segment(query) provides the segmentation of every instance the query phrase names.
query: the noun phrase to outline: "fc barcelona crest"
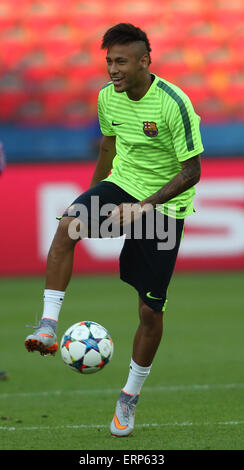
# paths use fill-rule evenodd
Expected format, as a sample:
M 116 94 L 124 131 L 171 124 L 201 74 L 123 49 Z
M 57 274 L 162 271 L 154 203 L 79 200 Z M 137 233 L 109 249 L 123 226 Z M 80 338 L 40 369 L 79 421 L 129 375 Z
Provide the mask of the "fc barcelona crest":
M 158 130 L 157 126 L 155 122 L 151 122 L 145 121 L 147 122 L 143 122 L 143 130 L 146 136 L 150 137 L 154 137 L 158 135 Z

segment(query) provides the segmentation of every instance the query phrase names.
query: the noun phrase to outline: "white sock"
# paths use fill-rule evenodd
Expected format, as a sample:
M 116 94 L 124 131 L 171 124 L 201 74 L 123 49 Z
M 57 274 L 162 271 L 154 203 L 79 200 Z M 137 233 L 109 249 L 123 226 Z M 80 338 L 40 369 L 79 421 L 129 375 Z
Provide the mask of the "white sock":
M 151 365 L 147 367 L 143 367 L 138 365 L 131 359 L 129 375 L 128 376 L 127 382 L 123 389 L 122 390 L 126 393 L 133 395 L 135 394 L 139 394 L 144 383 L 151 370 Z
M 45 288 L 43 297 L 44 299 L 44 307 L 43 312 L 42 319 L 49 319 L 58 322 L 59 315 L 64 297 L 65 293 L 65 292 L 61 291 L 46 289 Z

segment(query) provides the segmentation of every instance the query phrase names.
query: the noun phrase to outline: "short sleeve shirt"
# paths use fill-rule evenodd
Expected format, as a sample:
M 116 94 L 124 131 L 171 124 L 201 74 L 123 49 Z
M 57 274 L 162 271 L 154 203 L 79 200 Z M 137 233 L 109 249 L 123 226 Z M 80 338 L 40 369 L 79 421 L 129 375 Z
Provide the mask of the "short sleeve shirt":
M 106 180 L 114 183 L 139 200 L 143 200 L 155 193 L 181 171 L 181 162 L 200 154 L 204 150 L 202 143 L 200 131 L 200 118 L 195 112 L 189 97 L 178 87 L 155 75 L 154 80 L 147 92 L 139 101 L 130 100 L 126 92 L 119 93 L 114 90 L 113 82 L 109 82 L 99 93 L 98 102 L 98 114 L 101 131 L 105 136 L 116 136 L 116 152 L 111 173 Z M 168 215 L 171 215 L 171 207 L 176 208 L 176 218 L 183 218 L 193 212 L 193 200 L 196 188 L 192 187 L 163 205 L 161 210 Z

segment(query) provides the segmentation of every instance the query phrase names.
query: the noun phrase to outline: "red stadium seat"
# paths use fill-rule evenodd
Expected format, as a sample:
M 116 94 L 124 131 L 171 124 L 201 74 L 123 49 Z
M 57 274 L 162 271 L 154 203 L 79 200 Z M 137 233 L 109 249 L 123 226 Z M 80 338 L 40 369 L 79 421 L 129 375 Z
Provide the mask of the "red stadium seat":
M 191 98 L 199 114 L 210 120 L 231 118 L 237 113 L 240 117 L 243 100 L 243 87 L 241 81 L 243 67 L 244 45 L 243 25 L 244 19 L 243 0 L 218 0 L 214 2 L 198 0 L 189 0 L 185 2 L 170 0 L 159 1 L 153 0 L 140 0 L 116 2 L 112 0 L 0 0 L 0 67 L 4 70 L 13 72 L 26 81 L 32 96 L 21 90 L 10 91 L 2 89 L 0 99 L 0 119 L 18 119 L 22 119 L 26 122 L 67 122 L 75 125 L 91 116 L 95 116 L 98 90 L 108 81 L 105 58 L 106 52 L 100 49 L 103 34 L 112 25 L 123 21 L 135 23 L 147 32 L 152 48 L 152 65 L 151 70 L 168 80 L 179 85 Z
M 240 11 L 231 9 L 227 10 L 229 11 L 223 10 L 213 9 L 213 11 L 211 17 L 212 21 L 220 26 L 221 26 L 228 32 L 229 36 L 233 36 L 241 25 L 243 25 L 244 19 L 244 9 L 243 7 Z
M 89 45 L 87 45 L 87 51 L 89 54 L 91 59 L 91 63 L 96 64 L 94 65 L 98 68 L 102 68 L 106 71 L 106 50 L 102 50 L 101 47 L 102 41 L 102 37 L 98 37 L 95 41 L 91 41 Z
M 67 91 L 63 90 L 57 91 L 59 90 L 53 91 L 48 91 L 43 94 L 42 99 L 43 104 L 45 108 L 45 111 L 47 118 L 51 119 L 57 118 L 60 114 L 61 113 L 62 115 L 62 110 L 70 101 L 72 97 L 74 96 Z
M 153 36 L 151 42 L 152 53 L 151 54 L 155 61 L 160 61 L 163 55 L 166 54 L 170 56 L 172 55 L 172 56 L 176 54 L 177 50 L 182 47 L 182 43 L 181 42 L 180 37 L 178 37 L 174 34 L 170 34 L 166 35 L 165 33 L 164 37 L 160 38 L 154 40 Z
M 51 62 L 48 63 L 44 62 L 43 63 L 37 64 L 28 64 L 30 65 L 24 67 L 22 73 L 23 78 L 27 81 L 33 85 L 38 83 L 40 84 L 47 79 L 57 76 L 61 73 L 61 70 L 57 68 L 57 66 Z
M 36 26 L 42 22 L 52 21 L 53 18 L 58 18 L 60 14 L 64 17 L 64 10 L 61 6 L 61 0 L 58 7 L 58 3 L 52 0 L 45 1 L 33 0 L 29 2 L 27 12 L 26 10 L 25 20 L 28 21 L 32 20 L 34 23 L 36 20 Z
M 72 21 L 76 18 L 92 17 L 96 18 L 97 17 L 105 17 L 110 12 L 107 8 L 106 0 L 101 1 L 99 0 L 93 0 L 92 2 L 88 0 L 66 0 L 66 4 L 68 1 L 68 5 L 66 9 L 67 14 L 70 20 Z M 58 2 L 61 0 L 55 0 Z
M 215 70 L 221 69 L 226 70 L 227 73 L 235 69 L 238 65 L 238 57 L 236 53 L 232 47 L 231 49 L 228 45 L 224 45 L 208 51 L 205 55 L 205 62 L 209 73 L 211 73 Z
M 244 101 L 244 83 L 240 81 L 240 83 L 230 83 L 228 88 L 226 91 L 226 96 L 229 96 L 230 100 L 236 103 L 239 103 Z
M 177 80 L 176 79 L 176 83 L 190 98 L 195 103 L 201 101 L 210 97 L 210 91 L 207 85 L 207 81 L 205 75 L 201 73 L 189 73 L 189 72 L 179 76 Z
M 55 15 L 54 17 L 46 18 L 38 18 L 40 17 L 34 18 L 28 18 L 28 17 L 23 20 L 23 25 L 27 30 L 31 31 L 31 33 L 39 38 L 45 37 L 50 31 L 53 28 L 59 26 L 60 22 L 58 18 Z
M 19 90 L 5 91 L 1 90 L 0 97 L 0 119 L 4 121 L 12 120 L 17 118 L 18 116 L 19 110 L 22 105 L 27 102 L 29 98 L 29 94 L 23 90 Z
M 181 7 L 179 11 L 176 11 L 173 7 L 170 14 L 168 18 L 169 24 L 172 22 L 176 31 L 180 31 L 180 28 L 183 28 L 187 33 L 192 27 L 192 25 L 196 25 L 205 20 L 202 12 L 197 10 L 187 10 L 186 5 L 187 7 L 187 2 L 178 2 L 178 4 Z
M 184 61 L 183 56 L 183 51 L 180 49 L 174 51 L 174 55 L 172 52 L 169 55 L 168 53 L 162 54 L 161 59 L 158 60 L 157 65 L 157 69 L 162 77 L 166 76 L 168 74 L 173 75 L 175 75 L 173 76 L 192 72 L 188 64 Z
M 45 114 L 46 120 L 50 123 L 65 123 L 71 125 L 80 125 L 80 124 L 88 121 L 92 117 L 91 108 L 91 104 L 89 100 L 86 95 L 82 95 L 82 93 L 72 93 L 68 91 L 62 91 L 58 92 L 48 92 L 43 94 L 42 101 L 45 110 Z
M 19 19 L 18 14 L 17 16 L 16 11 L 14 15 L 11 8 L 9 8 L 9 3 L 11 2 L 7 2 L 3 4 L 0 1 L 0 33 L 1 37 L 2 35 L 5 31 L 6 30 L 15 27 L 17 22 Z
M 9 25 L 9 26 L 13 25 L 17 22 L 18 22 L 22 21 L 25 15 L 31 0 L 1 0 L 0 5 L 0 29 L 2 25 L 10 24 Z
M 84 41 L 84 31 L 82 35 L 77 29 L 67 24 L 63 24 L 65 25 L 60 25 L 54 28 L 50 28 L 46 30 L 45 34 L 36 39 L 36 47 L 42 49 L 46 56 L 53 60 L 54 62 L 63 64 L 67 61 L 69 57 L 75 54 L 80 52 L 82 45 Z
M 8 4 L 11 10 L 12 11 L 17 13 L 18 15 L 23 12 L 24 12 L 25 15 L 26 13 L 31 6 L 33 4 L 34 0 L 10 0 L 12 1 L 6 0 L 1 0 L 1 5 L 3 5 L 6 3 Z
M 53 40 L 42 45 L 42 49 L 48 59 L 48 62 L 53 64 L 54 66 L 58 67 L 62 70 L 64 69 L 71 58 L 80 53 L 81 48 L 79 44 L 76 44 L 65 41 L 59 41 Z
M 67 104 L 63 109 L 63 122 L 67 123 L 66 124 L 66 125 L 75 126 L 86 125 L 95 118 L 96 118 L 96 114 L 92 108 L 91 104 L 90 102 L 86 102 L 81 98 Z
M 195 103 L 195 109 L 198 114 L 203 118 L 209 122 L 214 122 L 219 121 L 217 122 L 226 121 L 228 118 L 228 109 L 226 105 L 223 100 L 215 96 L 213 95 L 215 94 L 210 94 L 209 98 Z
M 70 65 L 68 68 L 67 72 L 69 77 L 78 79 L 82 82 L 87 82 L 98 75 L 100 70 L 95 63 L 88 63 L 84 64 L 78 64 Z
M 30 53 L 32 49 L 32 45 L 27 41 L 5 41 L 1 43 L 0 54 L 0 61 L 2 66 L 5 70 L 12 69 L 18 69 L 20 62 L 23 61 L 26 56 Z
M 167 0 L 164 1 L 164 5 L 161 4 L 161 2 L 154 2 L 156 1 L 151 2 L 146 0 L 135 0 L 132 2 L 128 1 L 116 2 L 113 0 L 105 0 L 106 10 L 107 14 L 109 13 L 112 17 L 116 16 L 118 18 L 121 14 L 122 19 L 125 16 L 128 20 L 125 22 L 130 22 L 130 17 L 136 18 L 150 16 L 154 16 L 154 20 L 166 7 Z
M 47 124 L 46 114 L 45 113 L 45 109 L 41 100 L 40 99 L 39 101 L 37 97 L 27 101 L 26 103 L 21 106 L 20 107 L 18 113 L 18 120 L 23 124 L 28 126 L 29 124 L 30 126 L 37 125 L 43 125 Z
M 98 38 L 98 37 L 102 38 L 102 37 L 105 32 L 111 25 L 109 18 L 105 16 L 83 15 L 81 16 L 77 16 L 72 19 L 72 24 L 80 33 L 80 35 L 85 37 L 87 41 Z
M 243 31 L 234 38 L 233 39 L 231 43 L 231 45 L 233 49 L 237 53 L 241 60 L 242 65 L 243 64 L 244 50 L 244 25 L 243 27 Z

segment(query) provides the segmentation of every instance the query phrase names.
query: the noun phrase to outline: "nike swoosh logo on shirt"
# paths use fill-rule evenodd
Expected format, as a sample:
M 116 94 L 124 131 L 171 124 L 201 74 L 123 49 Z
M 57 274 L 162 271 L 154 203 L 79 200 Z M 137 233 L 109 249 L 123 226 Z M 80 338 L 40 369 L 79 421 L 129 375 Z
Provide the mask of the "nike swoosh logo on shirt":
M 116 126 L 124 124 L 125 123 L 115 123 L 113 120 L 112 122 L 112 126 Z

